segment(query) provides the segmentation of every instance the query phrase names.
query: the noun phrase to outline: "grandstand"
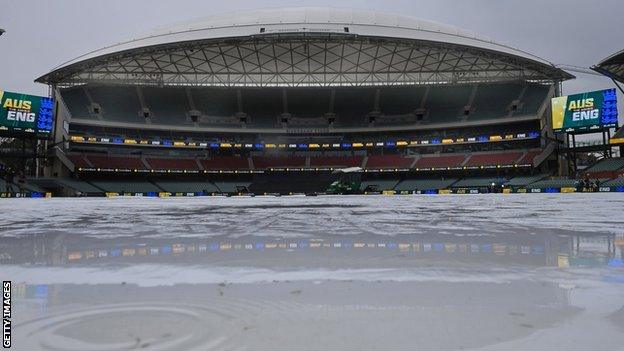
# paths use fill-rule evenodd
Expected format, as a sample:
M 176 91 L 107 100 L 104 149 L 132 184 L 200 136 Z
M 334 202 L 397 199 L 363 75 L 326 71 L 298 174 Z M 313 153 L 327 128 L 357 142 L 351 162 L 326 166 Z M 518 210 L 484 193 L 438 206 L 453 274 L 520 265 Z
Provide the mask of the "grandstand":
M 52 160 L 40 185 L 52 190 L 67 189 L 86 194 L 107 192 L 234 193 L 244 189 L 260 193 L 322 192 L 335 178 L 334 169 L 353 167 L 362 168 L 360 189 L 415 191 L 482 185 L 494 179 L 524 186 L 534 175 L 552 172 L 553 148 L 543 126 L 549 124 L 545 106 L 557 92 L 558 83 L 574 77 L 538 57 L 463 30 L 399 15 L 357 10 L 322 8 L 270 9 L 221 15 L 184 23 L 150 36 L 103 48 L 71 60 L 36 80 L 49 85 L 56 98 L 63 102 L 56 121 L 69 129 L 57 128 L 58 155 Z

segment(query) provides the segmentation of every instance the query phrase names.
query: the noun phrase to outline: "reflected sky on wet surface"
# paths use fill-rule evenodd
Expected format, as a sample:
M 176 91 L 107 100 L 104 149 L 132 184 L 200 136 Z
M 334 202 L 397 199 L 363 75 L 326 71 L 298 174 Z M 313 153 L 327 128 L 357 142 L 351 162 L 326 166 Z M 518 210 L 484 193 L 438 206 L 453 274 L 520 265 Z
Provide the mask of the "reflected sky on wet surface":
M 413 349 L 415 344 L 425 349 L 552 349 L 552 345 L 571 350 L 620 348 L 624 337 L 624 269 L 621 262 L 624 231 L 616 212 L 624 206 L 624 198 L 618 194 L 538 194 L 530 195 L 395 196 L 157 199 L 153 198 L 10 200 L 0 202 L 3 213 L 14 212 L 0 224 L 0 270 L 3 279 L 13 280 L 15 350 L 120 350 L 136 348 L 152 350 L 261 349 Z

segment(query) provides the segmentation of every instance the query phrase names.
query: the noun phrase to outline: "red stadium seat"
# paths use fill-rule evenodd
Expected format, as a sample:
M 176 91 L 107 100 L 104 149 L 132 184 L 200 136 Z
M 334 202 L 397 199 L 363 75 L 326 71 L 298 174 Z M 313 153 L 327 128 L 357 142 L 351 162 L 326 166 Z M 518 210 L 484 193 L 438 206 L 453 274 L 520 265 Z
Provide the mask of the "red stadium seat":
M 87 158 L 95 168 L 110 169 L 146 169 L 146 168 L 141 159 L 132 157 L 107 156 L 103 156 L 89 155 Z
M 363 157 L 359 156 L 350 156 L 346 157 L 340 156 L 327 156 L 323 157 L 310 157 L 310 166 L 313 167 L 361 167 L 363 159 Z
M 176 159 L 154 158 L 147 158 L 147 161 L 151 168 L 155 170 L 189 170 L 196 171 L 200 169 L 194 159 Z
M 87 161 L 82 154 L 70 154 L 72 155 L 67 155 L 67 156 L 72 163 L 73 163 L 75 167 L 80 168 L 89 168 L 91 167 Z
M 248 159 L 244 157 L 212 157 L 214 158 L 200 160 L 201 163 L 205 170 L 248 170 L 249 168 Z
M 291 167 L 300 168 L 305 167 L 306 159 L 305 157 L 253 157 L 253 161 L 255 169 L 281 168 Z
M 543 150 L 532 150 L 528 152 L 527 153 L 521 160 L 520 160 L 516 163 L 524 165 L 525 164 L 533 164 L 533 162 L 534 158 L 538 156 L 542 151 Z
M 484 154 L 472 155 L 466 164 L 467 167 L 494 166 L 503 165 L 514 165 L 519 158 L 523 155 L 523 152 L 509 152 L 505 153 L 498 153 Z
M 407 158 L 400 155 L 373 155 L 368 157 L 368 160 L 366 164 L 366 168 L 373 169 L 382 169 L 386 168 L 390 169 L 395 168 L 409 168 L 414 160 L 413 158 Z
M 465 155 L 451 155 L 447 156 L 428 156 L 420 158 L 416 163 L 414 167 L 419 169 L 442 168 L 447 168 L 460 167 L 464 161 L 466 157 Z

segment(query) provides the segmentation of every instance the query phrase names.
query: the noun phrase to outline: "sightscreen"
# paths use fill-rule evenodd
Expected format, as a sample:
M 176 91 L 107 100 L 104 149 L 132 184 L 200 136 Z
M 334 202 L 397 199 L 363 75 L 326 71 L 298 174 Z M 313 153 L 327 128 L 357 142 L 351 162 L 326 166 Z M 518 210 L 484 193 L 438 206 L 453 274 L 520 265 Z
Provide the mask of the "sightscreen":
M 0 90 L 0 131 L 20 132 L 27 133 L 49 134 L 52 131 L 54 118 L 53 119 L 54 100 L 51 98 L 4 91 Z
M 617 94 L 615 89 L 610 89 L 566 96 L 558 97 L 552 99 L 552 124 L 555 132 L 569 132 L 597 130 L 608 127 L 616 127 L 618 119 L 617 100 Z

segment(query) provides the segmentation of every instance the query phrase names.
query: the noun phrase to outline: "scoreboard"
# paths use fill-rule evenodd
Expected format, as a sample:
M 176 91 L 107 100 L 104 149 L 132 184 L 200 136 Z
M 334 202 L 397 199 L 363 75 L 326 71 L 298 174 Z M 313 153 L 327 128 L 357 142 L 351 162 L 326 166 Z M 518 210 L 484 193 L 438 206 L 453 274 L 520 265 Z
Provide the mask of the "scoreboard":
M 552 99 L 552 124 L 555 132 L 567 132 L 599 130 L 603 128 L 616 127 L 618 123 L 617 94 L 615 89 L 607 89 L 609 90 L 596 91 L 573 95 L 558 97 Z
M 54 99 L 51 98 L 4 91 L 0 90 L 0 131 L 17 132 L 39 134 L 49 134 L 53 131 L 54 115 Z

